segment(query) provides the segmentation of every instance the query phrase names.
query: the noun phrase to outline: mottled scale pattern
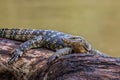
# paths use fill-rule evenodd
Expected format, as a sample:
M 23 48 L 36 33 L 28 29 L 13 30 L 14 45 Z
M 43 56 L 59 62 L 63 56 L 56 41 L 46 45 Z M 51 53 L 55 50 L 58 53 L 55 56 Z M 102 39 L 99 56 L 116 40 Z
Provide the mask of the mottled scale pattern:
M 58 49 L 63 47 L 66 46 L 61 40 L 62 37 L 70 37 L 73 35 L 66 34 L 61 32 L 50 30 L 34 30 L 20 29 L 8 29 L 4 28 L 6 29 L 0 29 L 0 37 L 12 39 L 16 40 L 25 41 L 29 40 L 35 37 L 40 36 L 40 35 L 44 37 L 45 44 L 42 46 L 48 48 L 48 49 L 57 50 L 58 47 Z
M 10 58 L 11 63 L 13 60 L 13 62 L 17 60 L 20 55 L 21 57 L 23 53 L 28 50 L 32 48 L 43 47 L 50 49 L 54 51 L 56 51 L 55 54 L 60 54 L 61 51 L 61 55 L 70 53 L 71 51 L 78 52 L 82 52 L 80 51 L 84 52 L 86 50 L 87 52 L 87 48 L 91 49 L 91 47 L 89 43 L 81 37 L 80 36 L 77 40 L 78 36 L 75 36 L 61 32 L 52 30 L 42 30 L 26 29 L 14 29 L 2 28 L 4 29 L 0 29 L 0 37 L 16 40 L 24 41 L 24 43 L 23 43 L 14 51 L 11 60 Z M 51 57 L 52 58 L 48 60 L 52 60 L 56 57 Z M 64 41 L 61 39 L 69 39 Z M 61 49 L 63 50 L 58 50 Z M 83 49 L 85 50 L 80 50 Z M 57 56 L 59 55 L 55 55 Z M 74 41 L 75 40 L 77 41 Z

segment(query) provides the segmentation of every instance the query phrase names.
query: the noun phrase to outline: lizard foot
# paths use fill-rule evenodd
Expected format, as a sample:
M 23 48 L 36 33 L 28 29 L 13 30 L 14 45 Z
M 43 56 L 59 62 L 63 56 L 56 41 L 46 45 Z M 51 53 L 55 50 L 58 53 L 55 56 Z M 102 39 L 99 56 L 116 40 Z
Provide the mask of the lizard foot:
M 18 60 L 19 56 L 19 54 L 15 52 L 11 55 L 13 56 L 9 59 L 8 64 L 12 64 Z
M 52 56 L 48 58 L 47 64 L 49 64 L 57 58 L 59 57 L 56 55 L 52 55 Z
M 17 61 L 18 60 L 18 56 L 15 54 L 14 53 L 8 62 L 8 64 L 11 64 Z

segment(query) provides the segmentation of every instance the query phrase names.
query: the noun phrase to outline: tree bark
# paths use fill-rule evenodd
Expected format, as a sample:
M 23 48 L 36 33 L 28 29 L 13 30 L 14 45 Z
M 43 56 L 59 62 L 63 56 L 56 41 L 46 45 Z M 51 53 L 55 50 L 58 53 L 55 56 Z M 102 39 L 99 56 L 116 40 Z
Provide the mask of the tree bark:
M 26 52 L 16 63 L 9 65 L 7 63 L 11 55 L 11 52 L 19 46 L 22 42 L 18 41 L 11 40 L 7 39 L 0 38 L 0 80 L 120 80 L 120 58 L 106 57 L 96 55 L 88 54 L 76 54 L 76 53 L 63 56 L 55 60 L 50 64 L 48 65 L 46 64 L 48 57 L 50 57 L 53 53 L 53 51 L 48 50 L 44 48 L 32 49 Z

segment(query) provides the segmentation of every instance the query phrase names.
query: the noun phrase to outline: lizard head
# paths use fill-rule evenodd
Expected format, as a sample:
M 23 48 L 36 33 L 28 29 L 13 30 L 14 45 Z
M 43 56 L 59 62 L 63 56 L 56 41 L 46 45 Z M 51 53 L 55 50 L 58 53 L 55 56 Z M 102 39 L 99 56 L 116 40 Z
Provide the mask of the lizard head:
M 74 52 L 81 53 L 86 53 L 90 51 L 91 50 L 91 46 L 83 37 L 79 36 L 72 36 L 74 37 L 66 38 L 62 38 L 62 41 L 66 44 L 72 47 Z

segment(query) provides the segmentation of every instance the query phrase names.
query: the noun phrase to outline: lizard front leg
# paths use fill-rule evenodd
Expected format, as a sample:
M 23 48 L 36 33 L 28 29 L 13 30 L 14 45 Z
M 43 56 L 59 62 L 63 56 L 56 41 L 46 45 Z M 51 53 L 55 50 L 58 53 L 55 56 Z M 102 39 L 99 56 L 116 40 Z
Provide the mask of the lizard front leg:
M 57 58 L 58 58 L 64 55 L 68 54 L 72 52 L 72 48 L 71 48 L 65 47 L 67 48 L 63 48 L 56 51 L 52 56 L 48 58 L 48 60 L 47 64 L 49 64 L 54 60 Z
M 16 49 L 15 50 L 12 55 L 12 56 L 8 62 L 10 64 L 18 60 L 19 57 L 23 55 L 23 53 L 32 48 L 35 48 L 43 46 L 44 42 L 44 40 L 42 36 L 38 36 L 34 38 L 23 43 Z

